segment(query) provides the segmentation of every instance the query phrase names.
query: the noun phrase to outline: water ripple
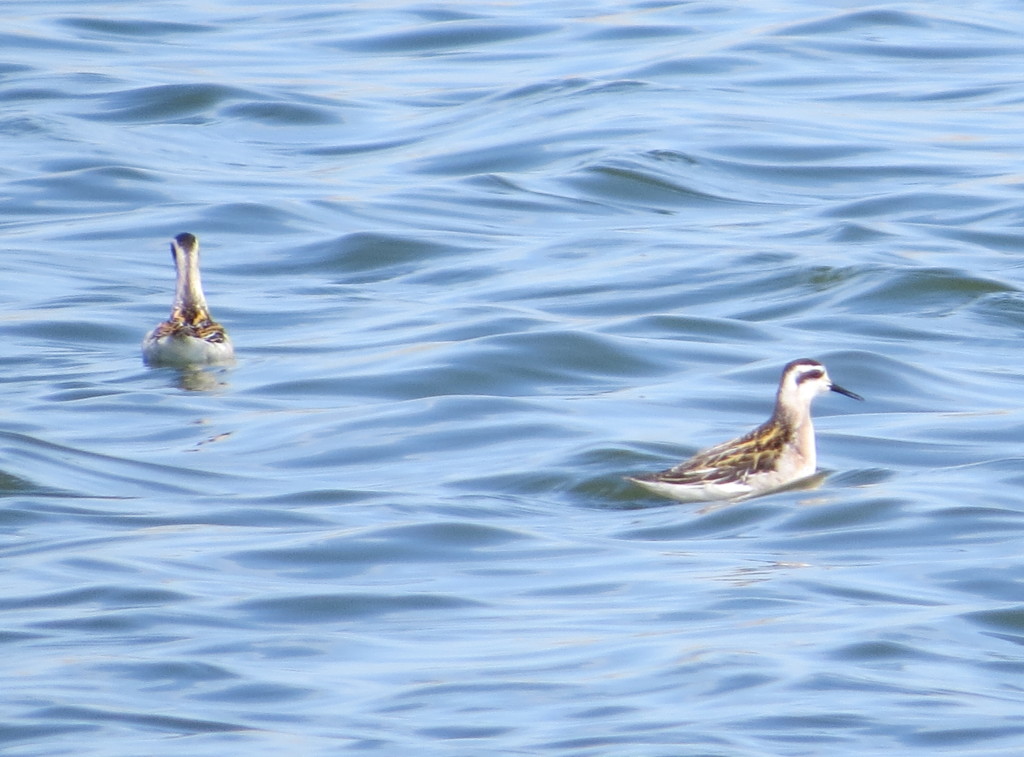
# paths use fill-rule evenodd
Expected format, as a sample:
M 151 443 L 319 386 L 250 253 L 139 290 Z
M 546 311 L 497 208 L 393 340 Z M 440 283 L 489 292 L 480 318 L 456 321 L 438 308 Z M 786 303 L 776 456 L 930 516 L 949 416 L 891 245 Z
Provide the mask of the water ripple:
M 64 2 L 13 14 L 0 40 L 18 59 L 0 66 L 5 285 L 0 308 L 5 423 L 0 436 L 0 532 L 5 559 L 5 754 L 180 754 L 184 735 L 191 755 L 283 753 L 733 754 L 1013 752 L 1020 735 L 1022 487 L 1020 197 L 1019 60 L 1024 14 L 1007 4 L 834 8 L 796 1 L 785 5 L 670 4 L 262 4 L 257 10 L 193 4 L 97 10 Z M 748 502 L 683 505 L 642 494 L 623 474 L 661 468 L 768 418 L 781 366 L 798 356 L 817 357 L 866 403 L 822 396 L 814 406 L 820 474 L 796 487 Z M 149 369 L 139 359 L 141 336 L 167 314 L 174 291 L 168 239 L 185 230 L 202 238 L 205 294 L 238 348 L 234 366 L 199 370 Z
M 336 41 L 334 45 L 342 49 L 366 53 L 436 54 L 446 50 L 471 50 L 479 46 L 520 40 L 540 35 L 555 30 L 557 26 L 546 24 L 508 24 L 491 22 L 487 23 L 469 19 L 444 19 L 435 23 L 415 28 L 402 29 Z

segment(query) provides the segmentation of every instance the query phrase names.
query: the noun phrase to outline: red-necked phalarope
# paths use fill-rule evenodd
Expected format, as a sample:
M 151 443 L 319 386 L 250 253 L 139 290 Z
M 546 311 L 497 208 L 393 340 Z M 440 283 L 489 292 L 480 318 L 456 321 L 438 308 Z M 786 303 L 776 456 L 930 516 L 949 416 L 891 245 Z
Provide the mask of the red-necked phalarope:
M 821 363 L 807 358 L 789 362 L 782 373 L 773 414 L 766 422 L 746 435 L 708 449 L 670 469 L 652 474 L 643 474 L 629 479 L 658 494 L 685 502 L 730 499 L 760 495 L 812 475 L 816 470 L 816 444 L 810 409 L 813 399 L 820 394 L 833 391 L 858 400 L 862 397 L 833 383 Z
M 229 361 L 233 356 L 233 347 L 224 328 L 211 318 L 201 285 L 199 262 L 199 247 L 197 237 L 188 233 L 181 233 L 174 238 L 170 245 L 177 272 L 176 295 L 169 319 L 161 323 L 143 339 L 142 349 L 145 362 L 153 364 L 190 365 Z

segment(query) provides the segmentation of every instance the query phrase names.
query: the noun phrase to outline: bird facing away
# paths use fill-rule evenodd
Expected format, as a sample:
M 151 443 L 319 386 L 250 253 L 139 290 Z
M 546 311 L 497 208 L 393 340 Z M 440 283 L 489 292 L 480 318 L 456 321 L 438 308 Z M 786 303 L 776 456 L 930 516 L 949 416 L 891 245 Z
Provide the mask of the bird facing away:
M 782 373 L 773 413 L 765 423 L 743 436 L 707 449 L 670 469 L 651 474 L 642 474 L 628 479 L 657 494 L 685 502 L 731 499 L 760 495 L 813 475 L 817 466 L 815 437 L 811 414 L 811 404 L 816 396 L 833 391 L 861 401 L 860 396 L 832 382 L 823 364 L 811 359 L 798 359 L 787 364 Z
M 189 233 L 181 233 L 171 241 L 170 246 L 177 273 L 175 297 L 170 316 L 145 336 L 142 345 L 143 358 L 147 363 L 180 366 L 215 363 L 229 361 L 233 356 L 233 348 L 225 329 L 211 317 L 201 285 L 199 262 L 199 246 L 197 238 Z

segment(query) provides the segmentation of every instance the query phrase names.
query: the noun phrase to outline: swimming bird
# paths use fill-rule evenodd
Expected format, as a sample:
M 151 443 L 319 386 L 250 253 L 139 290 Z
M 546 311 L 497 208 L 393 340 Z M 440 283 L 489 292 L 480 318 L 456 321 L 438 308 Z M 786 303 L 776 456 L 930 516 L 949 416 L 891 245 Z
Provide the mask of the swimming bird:
M 143 358 L 148 364 L 183 365 L 205 364 L 229 361 L 233 356 L 233 346 L 224 328 L 211 317 L 201 285 L 199 262 L 199 246 L 197 238 L 189 233 L 181 233 L 171 241 L 170 246 L 177 273 L 176 292 L 170 316 L 145 336 L 142 345 Z
M 629 477 L 634 482 L 657 494 L 685 502 L 733 499 L 763 494 L 812 475 L 816 470 L 816 445 L 810 406 L 816 396 L 832 391 L 858 400 L 862 397 L 832 382 L 824 366 L 815 360 L 799 359 L 788 363 L 782 373 L 773 414 L 765 423 L 743 436 L 702 451 L 672 468 L 660 472 Z

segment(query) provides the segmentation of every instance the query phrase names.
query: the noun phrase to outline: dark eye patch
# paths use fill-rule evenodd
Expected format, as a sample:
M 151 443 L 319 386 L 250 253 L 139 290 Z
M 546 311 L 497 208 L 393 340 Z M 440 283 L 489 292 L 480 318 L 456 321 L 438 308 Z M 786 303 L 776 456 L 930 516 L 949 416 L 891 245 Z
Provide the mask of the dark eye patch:
M 824 374 L 822 370 L 818 369 L 814 369 L 802 374 L 798 377 L 797 382 L 798 384 L 810 379 L 811 380 L 821 379 Z

